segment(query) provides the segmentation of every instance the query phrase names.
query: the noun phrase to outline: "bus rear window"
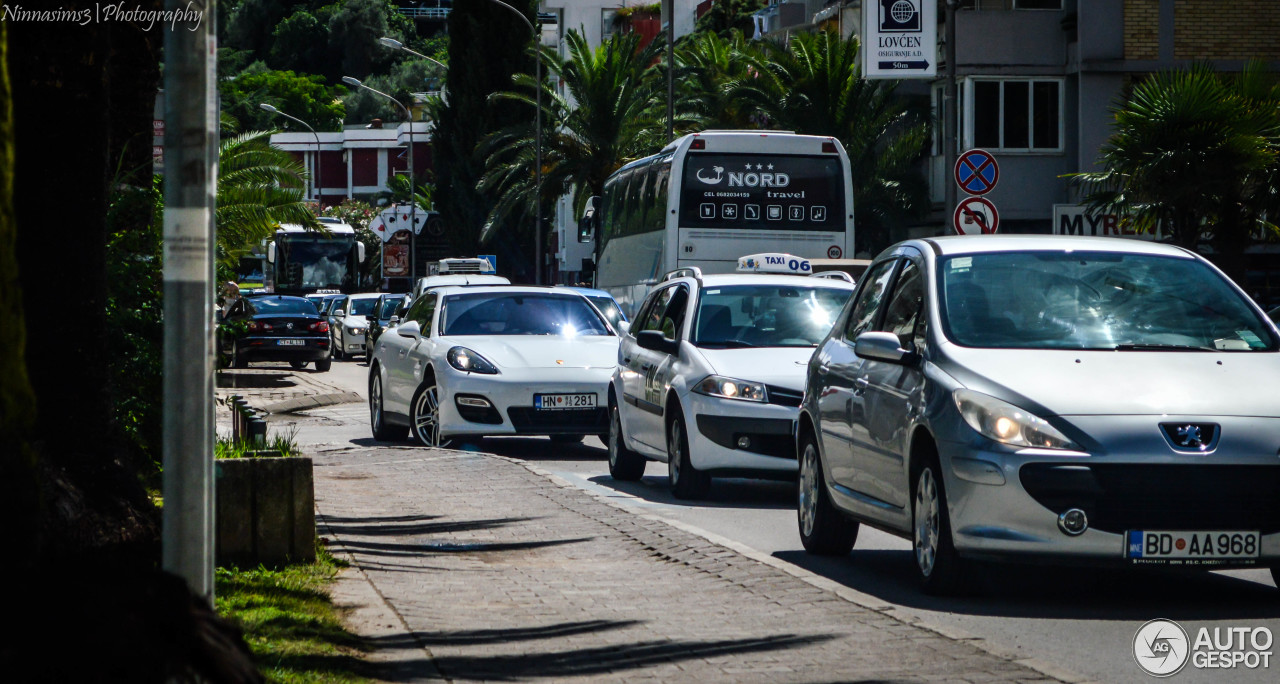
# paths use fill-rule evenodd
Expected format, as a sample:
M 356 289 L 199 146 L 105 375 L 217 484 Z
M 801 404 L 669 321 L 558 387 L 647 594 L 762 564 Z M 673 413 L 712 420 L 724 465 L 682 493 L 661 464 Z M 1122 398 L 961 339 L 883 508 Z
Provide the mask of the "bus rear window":
M 761 154 L 702 154 L 690 152 L 686 158 L 682 178 L 682 190 L 679 219 L 681 227 L 710 227 L 771 230 L 844 231 L 844 179 L 840 158 L 833 156 L 767 155 Z

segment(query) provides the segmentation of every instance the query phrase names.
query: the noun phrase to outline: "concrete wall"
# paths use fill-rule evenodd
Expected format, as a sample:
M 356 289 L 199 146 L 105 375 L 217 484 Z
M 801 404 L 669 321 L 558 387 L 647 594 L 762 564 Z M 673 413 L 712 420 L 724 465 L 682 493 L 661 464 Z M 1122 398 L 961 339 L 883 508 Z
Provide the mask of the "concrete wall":
M 234 564 L 241 567 L 270 566 L 312 562 L 315 558 L 314 490 L 311 458 L 261 458 L 221 459 L 216 462 L 216 555 L 218 564 Z

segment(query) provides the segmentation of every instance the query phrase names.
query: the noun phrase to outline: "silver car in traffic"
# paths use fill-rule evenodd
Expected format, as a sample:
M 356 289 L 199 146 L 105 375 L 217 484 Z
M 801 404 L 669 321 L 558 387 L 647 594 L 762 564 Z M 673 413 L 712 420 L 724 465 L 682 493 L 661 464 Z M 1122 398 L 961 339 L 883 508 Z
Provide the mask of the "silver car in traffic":
M 1204 568 L 1267 567 L 1280 563 L 1280 337 L 1257 305 L 1208 261 L 1183 248 L 1128 239 L 1041 236 L 934 237 L 900 243 L 879 256 L 861 280 L 859 291 L 811 358 L 797 431 L 800 471 L 798 519 L 802 543 L 813 554 L 845 554 L 852 548 L 861 522 L 913 540 L 915 568 L 926 592 L 947 592 L 963 584 L 969 559 L 1037 560 Z

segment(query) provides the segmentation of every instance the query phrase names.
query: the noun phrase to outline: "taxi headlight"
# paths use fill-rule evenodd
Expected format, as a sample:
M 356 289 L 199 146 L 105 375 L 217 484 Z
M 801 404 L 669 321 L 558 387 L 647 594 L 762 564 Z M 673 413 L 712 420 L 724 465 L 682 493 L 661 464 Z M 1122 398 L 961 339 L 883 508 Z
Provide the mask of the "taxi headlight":
M 485 374 L 495 374 L 499 372 L 493 364 L 475 351 L 457 345 L 448 351 L 446 357 L 449 364 L 458 371 Z
M 1079 450 L 1078 446 L 1046 421 L 1019 407 L 984 394 L 966 389 L 958 389 L 953 392 L 953 398 L 960 413 L 967 424 L 980 434 L 992 440 L 1013 446 L 1073 450 Z
M 713 375 L 705 378 L 695 386 L 694 391 L 707 395 L 730 399 L 760 402 L 765 402 L 767 398 L 765 387 L 762 383 L 753 382 Z

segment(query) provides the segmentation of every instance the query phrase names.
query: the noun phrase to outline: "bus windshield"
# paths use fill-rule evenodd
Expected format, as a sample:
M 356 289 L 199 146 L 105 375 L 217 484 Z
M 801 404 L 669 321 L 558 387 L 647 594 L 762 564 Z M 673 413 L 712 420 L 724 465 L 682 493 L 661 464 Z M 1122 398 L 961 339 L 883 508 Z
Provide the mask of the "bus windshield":
M 276 241 L 277 247 L 277 260 L 275 276 L 275 288 L 277 292 L 302 291 L 313 291 L 317 289 L 337 289 L 350 290 L 355 284 L 356 270 L 353 252 L 354 237 L 347 235 L 328 237 L 317 235 L 303 235 L 278 233 Z
M 844 231 L 844 215 L 843 176 L 840 159 L 834 155 L 816 156 L 760 154 L 691 153 L 685 159 L 679 210 L 679 225 L 688 228 L 722 228 L 819 231 Z

